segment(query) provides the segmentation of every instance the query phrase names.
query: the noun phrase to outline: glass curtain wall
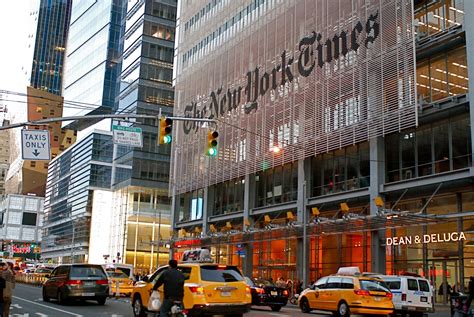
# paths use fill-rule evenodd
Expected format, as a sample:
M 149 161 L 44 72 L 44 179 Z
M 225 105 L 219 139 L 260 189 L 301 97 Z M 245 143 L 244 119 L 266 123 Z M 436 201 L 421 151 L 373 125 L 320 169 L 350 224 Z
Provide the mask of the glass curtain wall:
M 386 164 L 387 182 L 393 182 L 418 177 L 436 174 L 466 168 L 471 165 L 471 143 L 469 117 L 463 116 L 459 116 L 427 125 L 421 126 L 415 130 L 409 130 L 400 134 L 393 134 L 386 137 Z

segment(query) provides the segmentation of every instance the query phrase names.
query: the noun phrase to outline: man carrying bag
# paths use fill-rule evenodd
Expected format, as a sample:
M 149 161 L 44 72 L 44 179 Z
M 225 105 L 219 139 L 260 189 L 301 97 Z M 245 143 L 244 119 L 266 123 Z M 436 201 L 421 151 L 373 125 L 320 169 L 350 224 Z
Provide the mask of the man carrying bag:
M 162 299 L 160 310 L 160 317 L 167 317 L 173 305 L 174 301 L 182 301 L 184 296 L 184 284 L 185 278 L 182 272 L 177 269 L 178 264 L 176 260 L 169 260 L 169 268 L 160 275 L 152 290 L 156 291 L 161 285 L 164 285 L 164 299 Z

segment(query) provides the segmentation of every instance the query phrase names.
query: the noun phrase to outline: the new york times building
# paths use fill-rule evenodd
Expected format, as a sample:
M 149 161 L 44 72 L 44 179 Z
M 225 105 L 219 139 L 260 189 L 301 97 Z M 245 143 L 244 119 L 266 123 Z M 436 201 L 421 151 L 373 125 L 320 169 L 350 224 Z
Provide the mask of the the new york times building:
M 472 141 L 473 131 L 469 100 L 469 62 L 473 46 L 467 20 L 463 19 L 472 5 L 467 1 L 357 0 L 212 0 L 181 2 L 176 57 L 176 116 L 213 119 L 214 123 L 205 124 L 188 121 L 174 123 L 171 191 L 173 195 L 174 225 L 173 251 L 177 258 L 184 249 L 208 247 L 215 261 L 238 265 L 250 276 L 279 277 L 310 281 L 335 272 L 341 266 L 358 266 L 360 270 L 393 274 L 409 272 L 429 277 L 435 286 L 445 281 L 462 287 L 474 272 L 474 247 Z M 207 157 L 208 131 L 218 130 L 218 155 Z

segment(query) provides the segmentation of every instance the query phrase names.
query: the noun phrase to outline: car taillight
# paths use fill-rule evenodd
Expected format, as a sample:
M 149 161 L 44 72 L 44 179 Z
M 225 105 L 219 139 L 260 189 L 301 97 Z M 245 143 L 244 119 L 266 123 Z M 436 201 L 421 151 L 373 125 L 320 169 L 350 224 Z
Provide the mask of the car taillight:
M 386 293 L 386 297 L 390 298 L 391 300 L 393 298 L 393 294 L 391 292 L 387 292 L 389 293 Z
M 249 286 L 246 286 L 246 294 L 251 294 L 251 290 Z
M 204 290 L 202 286 L 201 286 L 195 285 L 197 286 L 189 286 L 190 291 L 194 294 L 198 295 L 202 295 L 204 294 Z
M 256 288 L 256 292 L 259 294 L 264 294 L 265 292 L 266 291 L 262 288 Z
M 289 295 L 288 290 L 284 290 L 283 293 L 284 296 L 288 296 Z
M 370 296 L 370 292 L 367 290 L 358 289 L 354 290 L 354 293 L 357 295 L 366 296 Z
M 82 285 L 82 281 L 80 280 L 69 280 L 64 283 L 67 285 Z
M 406 301 L 407 299 L 407 295 L 403 293 L 402 292 L 401 299 L 402 301 Z
M 102 279 L 104 280 L 98 280 L 97 279 L 96 284 L 101 285 L 108 285 L 109 283 L 110 282 L 106 279 Z

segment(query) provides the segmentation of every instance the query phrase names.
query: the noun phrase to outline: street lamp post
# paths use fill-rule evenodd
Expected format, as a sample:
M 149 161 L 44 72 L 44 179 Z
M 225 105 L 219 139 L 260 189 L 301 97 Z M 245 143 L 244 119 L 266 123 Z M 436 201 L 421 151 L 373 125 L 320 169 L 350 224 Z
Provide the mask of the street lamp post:
M 158 232 L 157 247 L 157 251 L 156 266 L 158 269 L 159 265 L 159 256 L 160 252 L 161 236 L 161 216 L 162 214 L 160 209 L 159 213 L 159 217 Z

